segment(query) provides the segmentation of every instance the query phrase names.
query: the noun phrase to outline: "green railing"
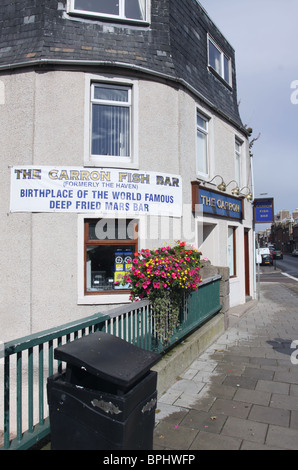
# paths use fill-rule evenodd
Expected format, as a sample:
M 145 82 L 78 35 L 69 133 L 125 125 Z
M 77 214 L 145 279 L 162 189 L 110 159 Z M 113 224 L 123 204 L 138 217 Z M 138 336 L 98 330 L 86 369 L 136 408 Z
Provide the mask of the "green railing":
M 194 331 L 206 321 L 219 312 L 221 308 L 220 299 L 220 282 L 221 276 L 217 275 L 203 281 L 198 291 L 193 292 L 188 298 L 180 312 L 180 324 L 179 326 L 166 346 L 162 345 L 157 339 L 157 345 L 155 349 L 160 353 L 179 342 L 186 336 Z M 153 331 L 152 338 L 156 337 Z
M 109 311 L 105 314 L 100 313 L 65 325 L 12 341 L 3 344 L 0 356 L 0 372 L 3 367 L 3 411 L 0 407 L 0 417 L 3 413 L 4 427 L 2 433 L 0 428 L 0 450 L 23 450 L 28 449 L 50 433 L 46 392 L 46 382 L 48 377 L 62 370 L 62 364 L 54 359 L 54 348 L 95 331 L 104 331 L 117 336 L 144 349 L 163 352 L 197 328 L 221 309 L 219 298 L 220 287 L 220 275 L 204 281 L 198 290 L 191 295 L 181 310 L 179 327 L 166 347 L 159 341 L 154 329 L 154 323 L 151 312 L 151 306 L 147 300 L 125 305 Z

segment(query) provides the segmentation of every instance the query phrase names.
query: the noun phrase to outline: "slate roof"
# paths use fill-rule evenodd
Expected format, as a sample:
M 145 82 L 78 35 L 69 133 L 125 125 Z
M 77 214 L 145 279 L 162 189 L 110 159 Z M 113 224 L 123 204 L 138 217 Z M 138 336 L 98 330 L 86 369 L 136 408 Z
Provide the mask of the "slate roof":
M 151 0 L 151 23 L 147 25 L 137 25 L 103 21 L 92 18 L 83 18 L 71 16 L 66 12 L 66 0 L 1 0 L 0 11 L 0 71 L 31 65 L 36 66 L 47 64 L 72 64 L 81 67 L 85 64 L 98 67 L 118 67 L 139 73 L 153 74 L 186 86 L 234 124 L 242 128 L 242 124 L 237 105 L 235 62 L 234 50 L 208 16 L 197 0 Z M 207 44 L 207 32 L 215 39 L 223 51 L 232 59 L 233 79 L 232 87 L 227 86 L 223 81 L 208 69 Z

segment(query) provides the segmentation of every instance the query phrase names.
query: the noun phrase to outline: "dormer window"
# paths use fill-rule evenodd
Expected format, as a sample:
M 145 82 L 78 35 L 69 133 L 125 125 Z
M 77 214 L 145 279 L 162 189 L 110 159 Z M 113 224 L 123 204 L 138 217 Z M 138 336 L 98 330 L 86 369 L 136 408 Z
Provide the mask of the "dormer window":
M 215 71 L 224 81 L 231 85 L 231 60 L 217 45 L 209 36 L 208 41 L 208 63 L 209 67 Z
M 115 19 L 134 21 L 148 22 L 149 14 L 148 15 L 149 0 L 69 0 L 69 6 L 68 11 L 73 14 L 93 16 Z

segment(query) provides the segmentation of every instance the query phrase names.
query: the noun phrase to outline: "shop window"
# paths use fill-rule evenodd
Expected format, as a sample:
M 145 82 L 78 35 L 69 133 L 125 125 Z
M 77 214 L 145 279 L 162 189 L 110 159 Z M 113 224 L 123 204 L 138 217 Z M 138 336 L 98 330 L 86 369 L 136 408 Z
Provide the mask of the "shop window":
M 144 22 L 148 21 L 148 16 L 149 0 L 69 0 L 68 5 L 68 12 L 74 14 L 117 19 L 124 20 L 140 21 Z
M 90 219 L 85 221 L 84 231 L 85 275 L 85 294 L 92 294 L 122 293 L 128 290 L 129 286 L 120 286 L 116 284 L 131 267 L 134 253 L 138 251 L 138 238 L 137 240 L 138 225 L 136 220 L 106 219 Z
M 235 277 L 236 275 L 236 228 L 234 227 L 228 227 L 228 266 L 230 270 L 230 277 Z

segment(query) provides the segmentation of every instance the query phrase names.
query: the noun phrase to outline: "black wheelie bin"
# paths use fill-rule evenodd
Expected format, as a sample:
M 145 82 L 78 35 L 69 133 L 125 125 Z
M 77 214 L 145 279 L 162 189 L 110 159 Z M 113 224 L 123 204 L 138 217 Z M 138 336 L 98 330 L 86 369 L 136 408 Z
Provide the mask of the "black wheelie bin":
M 160 355 L 154 352 L 144 350 L 117 337 L 103 332 L 95 332 L 55 349 L 54 354 L 55 359 L 66 362 L 66 368 L 62 373 L 58 373 L 48 378 L 47 389 L 51 435 L 51 450 L 152 450 L 157 398 L 157 372 L 149 370 L 161 359 Z

